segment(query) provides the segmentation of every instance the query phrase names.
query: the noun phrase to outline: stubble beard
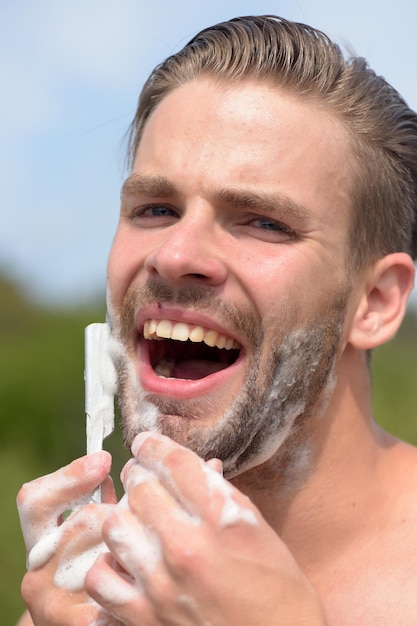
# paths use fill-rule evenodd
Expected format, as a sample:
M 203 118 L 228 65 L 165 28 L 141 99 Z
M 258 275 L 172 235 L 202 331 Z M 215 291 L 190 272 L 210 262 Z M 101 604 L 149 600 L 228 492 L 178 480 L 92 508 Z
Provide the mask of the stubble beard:
M 181 400 L 165 398 L 145 393 L 138 382 L 128 349 L 122 350 L 117 365 L 119 382 L 118 395 L 124 443 L 129 447 L 137 434 L 145 430 L 158 431 L 194 451 L 203 459 L 216 458 L 222 459 L 225 477 L 234 477 L 275 457 L 282 460 L 281 472 L 291 465 L 311 462 L 307 444 L 314 423 L 323 413 L 335 382 L 335 369 L 343 328 L 347 297 L 347 288 L 340 289 L 328 304 L 306 323 L 290 324 L 291 312 L 284 307 L 279 325 L 288 329 L 285 333 L 279 333 L 266 357 L 261 320 L 251 310 L 239 311 L 221 301 L 214 302 L 212 292 L 204 288 L 195 288 L 174 292 L 157 284 L 150 283 L 139 292 L 128 294 L 122 315 L 111 318 L 114 333 L 125 348 L 132 336 L 133 311 L 151 302 L 180 302 L 186 306 L 198 306 L 198 310 L 215 311 L 215 317 L 219 320 L 219 312 L 229 328 L 235 328 L 253 349 L 247 364 L 244 386 L 220 417 L 213 423 L 203 419 L 215 412 L 216 400 Z M 284 443 L 291 440 L 291 455 Z

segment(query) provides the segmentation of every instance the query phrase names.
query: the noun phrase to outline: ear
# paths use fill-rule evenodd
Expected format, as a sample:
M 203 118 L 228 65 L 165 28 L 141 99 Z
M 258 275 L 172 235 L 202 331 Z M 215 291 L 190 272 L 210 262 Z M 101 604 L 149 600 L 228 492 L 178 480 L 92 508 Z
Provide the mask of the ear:
M 408 297 L 413 287 L 415 270 L 413 262 L 410 256 L 404 253 L 392 253 L 378 260 L 366 273 L 362 295 L 360 297 L 349 332 L 348 341 L 352 346 L 360 350 L 369 350 L 386 342 L 394 336 L 401 324 L 405 313 Z

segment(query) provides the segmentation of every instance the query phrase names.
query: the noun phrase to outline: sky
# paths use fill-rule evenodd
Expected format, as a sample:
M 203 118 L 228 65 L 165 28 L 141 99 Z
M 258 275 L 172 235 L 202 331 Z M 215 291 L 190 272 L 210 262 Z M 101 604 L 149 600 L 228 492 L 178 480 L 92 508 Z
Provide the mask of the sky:
M 124 164 L 123 140 L 134 113 L 141 86 L 155 65 L 180 48 L 201 28 L 238 15 L 273 13 L 320 28 L 343 46 L 348 46 L 362 56 L 400 92 L 412 108 L 417 109 L 416 61 L 417 57 L 417 1 L 407 0 L 386 3 L 375 0 L 235 0 L 220 1 L 176 0 L 0 0 L 0 69 L 1 85 L 0 110 L 0 269 L 15 277 L 37 298 L 44 302 L 72 304 L 104 292 L 106 261 L 117 222 L 120 187 L 127 174 Z M 415 289 L 412 304 L 417 306 Z

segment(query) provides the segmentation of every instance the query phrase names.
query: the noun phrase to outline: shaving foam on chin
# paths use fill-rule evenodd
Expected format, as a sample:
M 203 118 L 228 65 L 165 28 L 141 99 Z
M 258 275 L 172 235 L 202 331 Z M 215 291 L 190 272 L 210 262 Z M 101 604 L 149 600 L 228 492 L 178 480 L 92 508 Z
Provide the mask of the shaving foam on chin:
M 112 338 L 108 324 L 104 323 L 93 323 L 86 327 L 85 332 L 85 402 L 87 445 L 87 455 L 101 450 L 104 438 L 111 434 L 114 429 L 114 396 L 116 392 L 117 376 L 111 353 Z M 93 496 L 94 501 L 100 501 L 101 497 L 99 490 Z

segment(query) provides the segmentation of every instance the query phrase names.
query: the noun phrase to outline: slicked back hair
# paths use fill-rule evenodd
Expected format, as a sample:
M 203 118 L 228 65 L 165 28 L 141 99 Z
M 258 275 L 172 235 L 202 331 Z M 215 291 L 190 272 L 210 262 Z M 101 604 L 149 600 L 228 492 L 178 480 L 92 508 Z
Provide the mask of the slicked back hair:
M 246 80 L 256 80 L 279 88 L 302 99 L 314 102 L 337 117 L 346 127 L 350 141 L 352 178 L 351 184 L 352 216 L 348 235 L 350 267 L 356 269 L 392 252 L 403 251 L 417 258 L 417 117 L 393 87 L 369 68 L 365 60 L 358 57 L 345 58 L 339 46 L 331 41 L 324 33 L 309 26 L 274 16 L 251 16 L 236 18 L 202 30 L 181 50 L 158 65 L 147 80 L 140 95 L 137 111 L 129 131 L 128 158 L 131 167 L 147 121 L 162 99 L 175 89 L 200 77 L 210 77 L 229 84 Z

